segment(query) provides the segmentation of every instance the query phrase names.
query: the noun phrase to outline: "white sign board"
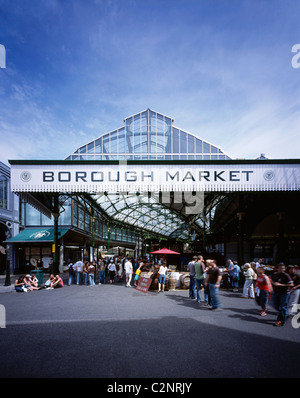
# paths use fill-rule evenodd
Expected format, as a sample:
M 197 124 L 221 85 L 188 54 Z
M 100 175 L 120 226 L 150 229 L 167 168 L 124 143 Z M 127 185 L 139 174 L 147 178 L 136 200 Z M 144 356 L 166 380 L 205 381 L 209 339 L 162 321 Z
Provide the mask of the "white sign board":
M 65 162 L 35 164 L 25 163 L 11 164 L 11 188 L 13 192 L 144 192 L 148 191 L 155 192 L 160 191 L 164 192 L 177 191 L 187 192 L 232 191 L 275 191 L 300 190 L 300 163 L 268 163 L 264 161 L 253 163 L 234 163 L 225 161 L 221 164 L 171 164 L 147 164 L 128 164 L 86 163 L 78 162 L 78 164 Z

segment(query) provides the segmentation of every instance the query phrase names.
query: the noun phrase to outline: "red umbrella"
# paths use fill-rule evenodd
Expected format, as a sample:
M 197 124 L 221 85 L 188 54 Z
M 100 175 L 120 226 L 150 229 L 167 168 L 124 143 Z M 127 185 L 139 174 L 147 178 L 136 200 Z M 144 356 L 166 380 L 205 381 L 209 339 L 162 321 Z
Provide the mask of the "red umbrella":
M 159 250 L 151 252 L 149 253 L 153 254 L 175 254 L 180 255 L 180 253 L 170 250 L 166 248 L 164 248 Z

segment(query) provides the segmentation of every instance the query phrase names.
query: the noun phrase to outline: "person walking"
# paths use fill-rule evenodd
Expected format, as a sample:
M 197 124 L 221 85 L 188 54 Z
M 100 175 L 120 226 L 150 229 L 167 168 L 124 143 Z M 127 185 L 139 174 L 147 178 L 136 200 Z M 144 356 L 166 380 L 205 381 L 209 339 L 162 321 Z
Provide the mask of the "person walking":
M 132 262 L 128 259 L 127 258 L 127 262 L 125 259 L 125 265 L 126 281 L 126 287 L 131 287 L 131 282 L 133 270 Z
M 239 285 L 239 281 L 240 275 L 241 270 L 236 261 L 235 262 L 234 260 L 231 274 L 232 276 L 232 285 L 233 291 L 238 292 Z
M 253 280 L 255 272 L 254 271 L 249 263 L 245 263 L 243 273 L 245 277 L 245 280 L 243 290 L 242 298 L 247 298 L 250 296 L 251 300 L 255 298 L 253 286 Z
M 205 301 L 208 306 L 211 306 L 211 301 L 209 287 L 205 282 L 207 277 L 207 271 L 211 268 L 211 264 L 212 260 L 211 259 L 207 259 L 206 261 L 205 259 L 204 279 L 204 293 Z
M 211 260 L 210 264 L 211 266 L 207 271 L 207 275 L 205 283 L 209 288 L 211 305 L 211 310 L 216 310 L 220 309 L 221 305 L 221 303 L 219 297 L 219 290 L 220 284 L 222 277 L 222 275 L 219 268 L 218 268 L 215 260 Z
M 268 305 L 270 296 L 273 290 L 272 285 L 270 279 L 265 273 L 264 267 L 259 267 L 255 270 L 257 271 L 257 275 L 255 291 L 255 299 L 257 304 L 261 307 L 261 310 L 260 315 L 264 317 L 267 313 Z
M 231 259 L 228 259 L 227 262 L 227 269 L 229 278 L 229 282 L 231 287 L 234 288 L 233 283 L 233 269 L 234 265 Z
M 277 319 L 273 326 L 279 327 L 284 326 L 287 316 L 288 304 L 289 298 L 288 289 L 294 286 L 293 282 L 289 274 L 285 273 L 285 265 L 280 263 L 277 267 L 277 272 L 273 273 L 271 277 L 271 281 L 273 288 L 273 293 L 272 298 L 274 307 L 278 312 Z
M 201 300 L 201 294 L 200 294 L 202 286 L 204 288 L 205 288 L 204 284 L 205 280 L 204 271 L 205 273 L 204 261 L 202 256 L 198 256 L 198 257 L 195 263 L 194 262 L 195 270 L 195 281 L 197 292 L 197 302 L 200 302 Z M 206 296 L 206 300 L 204 296 L 204 301 L 207 302 L 207 298 Z M 205 297 L 205 292 L 204 295 Z
M 195 263 L 197 260 L 197 256 L 194 256 L 192 261 L 189 262 L 187 266 L 187 270 L 189 271 L 190 275 L 189 295 L 189 296 L 191 299 L 195 299 L 195 278 L 196 280 L 195 273 Z
M 292 264 L 287 267 L 287 272 L 288 274 L 291 278 L 293 282 L 294 286 L 290 288 L 287 316 L 289 317 L 293 317 L 298 311 L 297 305 L 299 304 L 300 290 L 300 277 L 295 272 L 295 268 Z

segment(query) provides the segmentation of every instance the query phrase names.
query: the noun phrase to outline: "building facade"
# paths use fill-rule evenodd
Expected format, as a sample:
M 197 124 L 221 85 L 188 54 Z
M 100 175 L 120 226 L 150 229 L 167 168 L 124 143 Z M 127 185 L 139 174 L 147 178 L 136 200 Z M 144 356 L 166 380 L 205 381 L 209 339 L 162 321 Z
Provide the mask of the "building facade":
M 7 260 L 11 266 L 15 263 L 15 252 L 11 244 L 3 243 L 8 239 L 13 237 L 18 234 L 19 230 L 19 200 L 18 196 L 12 193 L 10 187 L 10 168 L 6 165 L 0 161 L 0 274 L 3 274 L 6 268 Z
M 298 208 L 300 180 L 299 159 L 283 160 L 269 160 L 264 156 L 251 160 L 234 160 L 218 147 L 175 126 L 172 118 L 148 109 L 125 119 L 123 126 L 100 136 L 76 149 L 63 161 L 11 161 L 14 180 L 13 191 L 21 193 L 21 226 L 25 230 L 8 242 L 16 244 L 23 264 L 38 256 L 51 256 L 51 229 L 45 232 L 45 227 L 53 227 L 53 220 L 49 220 L 49 215 L 59 212 L 59 227 L 60 265 L 69 258 L 74 261 L 76 256 L 89 259 L 99 256 L 99 248 L 109 249 L 120 246 L 133 250 L 135 256 L 157 248 L 163 243 L 184 254 L 198 252 L 218 259 L 219 264 L 225 265 L 228 257 L 241 263 L 263 256 L 265 262 L 273 264 L 282 261 L 298 263 L 300 258 L 300 236 L 299 231 L 300 213 Z M 203 206 L 195 213 L 186 210 L 198 198 L 203 198 Z M 44 205 L 36 210 L 32 209 L 29 203 L 34 198 Z M 59 197 L 59 210 L 53 211 L 52 202 Z M 29 238 L 26 232 L 29 228 L 32 232 Z M 48 242 L 44 239 L 48 235 Z

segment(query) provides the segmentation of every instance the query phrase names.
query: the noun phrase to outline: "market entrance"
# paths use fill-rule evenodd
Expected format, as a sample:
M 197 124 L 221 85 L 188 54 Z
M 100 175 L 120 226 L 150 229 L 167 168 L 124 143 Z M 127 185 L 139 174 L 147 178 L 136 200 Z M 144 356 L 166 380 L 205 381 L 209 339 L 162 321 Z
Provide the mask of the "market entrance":
M 60 215 L 60 197 L 67 194 L 90 198 L 93 208 L 99 207 L 116 233 L 125 225 L 130 227 L 133 232 L 141 231 L 138 240 L 139 249 L 144 251 L 151 241 L 165 242 L 169 239 L 185 244 L 186 252 L 207 249 L 227 256 L 234 251 L 232 242 L 228 240 L 228 236 L 235 236 L 235 251 L 240 263 L 244 261 L 245 254 L 253 254 L 262 243 L 266 252 L 271 239 L 270 235 L 268 240 L 262 225 L 258 228 L 258 224 L 263 222 L 263 215 L 268 216 L 277 215 L 278 223 L 273 233 L 277 239 L 277 254 L 284 253 L 286 246 L 293 245 L 294 257 L 298 255 L 299 234 L 291 221 L 291 211 L 295 221 L 299 218 L 298 202 L 300 185 L 300 160 L 231 160 L 203 161 L 175 160 L 119 161 L 11 161 L 11 190 L 31 202 L 45 214 L 52 214 L 54 221 L 54 260 L 58 261 L 57 243 L 58 235 L 58 222 Z M 249 222 L 255 219 L 256 225 L 252 226 L 252 232 L 256 229 L 251 241 L 255 248 L 245 248 L 245 242 L 249 240 Z M 109 227 L 107 237 L 109 242 L 112 231 Z M 268 208 L 272 208 L 270 215 Z

